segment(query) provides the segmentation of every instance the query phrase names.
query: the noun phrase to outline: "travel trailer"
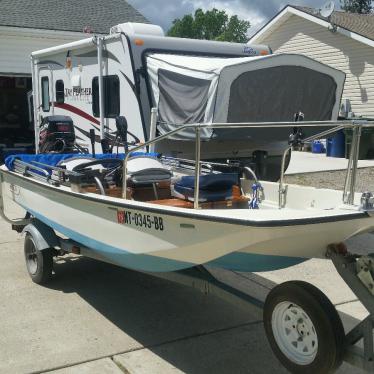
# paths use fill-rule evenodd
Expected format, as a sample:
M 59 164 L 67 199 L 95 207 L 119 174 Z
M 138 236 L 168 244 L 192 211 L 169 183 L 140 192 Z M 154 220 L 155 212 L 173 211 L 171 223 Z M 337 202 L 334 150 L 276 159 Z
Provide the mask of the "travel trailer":
M 38 153 L 39 133 L 43 118 L 53 115 L 70 116 L 73 121 L 77 140 L 80 146 L 90 148 L 90 131 L 95 130 L 97 151 L 102 151 L 102 140 L 114 143 L 116 127 L 115 122 L 118 115 L 126 118 L 132 143 L 137 144 L 166 133 L 184 124 L 199 123 L 231 123 L 275 121 L 293 121 L 295 114 L 302 112 L 305 120 L 337 120 L 345 77 L 343 73 L 303 56 L 295 55 L 272 55 L 270 47 L 166 37 L 158 25 L 127 23 L 113 27 L 108 36 L 92 36 L 86 39 L 32 53 L 32 68 L 34 95 L 35 142 Z M 202 159 L 220 162 L 229 160 L 237 164 L 251 165 L 262 178 L 274 180 L 279 177 L 281 156 L 293 128 L 265 129 L 232 128 L 228 129 L 203 128 L 200 135 L 202 142 Z M 190 159 L 194 157 L 194 134 L 187 130 L 156 144 L 154 151 L 175 157 Z M 307 128 L 303 135 L 310 135 Z

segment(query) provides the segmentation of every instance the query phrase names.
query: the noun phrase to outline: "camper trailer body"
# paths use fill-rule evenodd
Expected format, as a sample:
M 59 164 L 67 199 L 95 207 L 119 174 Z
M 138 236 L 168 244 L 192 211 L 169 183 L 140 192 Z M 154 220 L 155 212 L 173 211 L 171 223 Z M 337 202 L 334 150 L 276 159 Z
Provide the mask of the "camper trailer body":
M 234 67 L 225 65 L 226 61 L 234 61 L 235 67 L 239 71 L 233 81 L 238 82 L 243 74 L 248 70 L 255 71 L 269 63 L 262 60 L 262 56 L 271 55 L 271 50 L 266 46 L 251 46 L 246 44 L 232 43 L 165 37 L 161 28 L 155 25 L 137 24 L 122 24 L 112 28 L 108 36 L 91 36 L 83 40 L 34 52 L 31 57 L 34 93 L 34 115 L 36 148 L 38 153 L 39 129 L 42 118 L 49 115 L 69 115 L 73 120 L 78 143 L 84 147 L 90 147 L 89 131 L 95 129 L 97 151 L 101 151 L 100 139 L 113 139 L 116 130 L 115 121 L 116 116 L 126 116 L 129 131 L 142 141 L 146 141 L 157 134 L 170 130 L 157 127 L 155 134 L 150 134 L 151 125 L 151 109 L 160 105 L 161 87 L 158 91 L 156 78 L 152 80 L 149 66 L 152 58 L 156 67 L 152 74 L 163 71 L 162 65 L 170 69 L 176 68 L 172 58 L 189 60 L 186 69 L 193 76 L 196 72 L 213 76 L 225 68 L 227 73 Z M 283 129 L 270 135 L 267 129 L 266 134 L 259 132 L 257 137 L 250 133 L 236 135 L 231 132 L 211 133 L 205 137 L 201 150 L 203 159 L 216 160 L 242 160 L 246 163 L 251 163 L 260 150 L 268 161 L 268 170 L 279 166 L 281 154 L 287 143 L 287 135 Z M 216 92 L 206 99 L 211 101 L 211 115 L 200 118 L 200 122 L 244 122 L 254 120 L 243 116 L 228 118 L 227 107 L 235 99 L 227 98 L 226 103 L 220 102 L 220 98 L 231 91 L 230 83 L 220 80 L 216 85 Z M 184 158 L 192 158 L 194 153 L 194 143 L 192 137 L 183 139 L 171 139 L 157 144 L 155 151 Z M 312 69 L 319 68 L 321 75 L 327 69 L 329 75 L 333 69 L 311 61 Z M 332 119 L 337 116 L 339 105 L 333 105 L 327 119 Z M 200 60 L 206 64 L 213 60 L 217 67 L 200 69 Z M 335 79 L 337 85 L 336 98 L 341 94 L 341 75 Z M 250 56 L 256 63 L 252 68 L 246 68 Z M 227 110 L 224 115 L 217 114 L 225 105 Z M 285 58 L 281 65 L 289 65 Z M 295 112 L 302 108 L 295 107 Z M 236 63 L 236 59 L 244 64 Z
M 89 143 L 88 132 L 94 127 L 102 139 L 115 130 L 115 117 L 119 115 L 126 117 L 131 132 L 143 141 L 148 140 L 150 128 L 150 110 L 154 105 L 146 71 L 146 56 L 157 52 L 218 57 L 257 56 L 270 53 L 269 48 L 264 46 L 250 46 L 243 44 L 165 37 L 159 27 L 152 25 L 126 24 L 113 27 L 109 36 L 95 36 L 76 42 L 50 48 L 32 53 L 32 61 L 34 96 L 35 127 L 37 131 L 42 117 L 53 114 L 70 115 L 74 122 L 80 142 L 87 147 Z M 103 106 L 111 100 L 117 85 L 119 89 L 119 97 L 114 98 L 119 106 L 115 112 L 100 114 L 100 96 L 99 89 L 100 73 L 111 86 L 112 90 L 108 89 L 103 100 Z M 56 89 L 63 82 L 60 96 Z M 96 146 L 100 151 L 100 142 Z M 38 140 L 36 130 L 36 145 Z M 101 70 L 99 63 L 101 58 Z

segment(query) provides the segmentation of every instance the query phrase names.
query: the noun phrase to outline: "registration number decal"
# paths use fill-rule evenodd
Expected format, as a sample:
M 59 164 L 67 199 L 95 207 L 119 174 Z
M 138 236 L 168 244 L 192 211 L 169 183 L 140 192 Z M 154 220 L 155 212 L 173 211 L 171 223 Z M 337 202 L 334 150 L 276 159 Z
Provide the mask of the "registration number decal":
M 122 224 L 133 225 L 138 227 L 142 227 L 150 229 L 154 229 L 158 231 L 164 231 L 164 225 L 162 217 L 146 214 L 127 211 L 123 211 L 117 210 L 117 219 L 118 223 Z

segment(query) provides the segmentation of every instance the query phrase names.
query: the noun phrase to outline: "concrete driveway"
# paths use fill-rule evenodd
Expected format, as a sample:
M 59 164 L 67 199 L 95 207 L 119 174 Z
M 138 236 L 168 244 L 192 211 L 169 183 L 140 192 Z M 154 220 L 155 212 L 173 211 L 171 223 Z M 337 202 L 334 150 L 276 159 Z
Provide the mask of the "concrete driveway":
M 286 175 L 290 175 L 294 174 L 327 171 L 342 170 L 346 170 L 348 165 L 348 159 L 342 158 L 330 157 L 326 157 L 326 154 L 317 154 L 308 152 L 304 152 L 292 151 L 290 164 L 286 171 Z M 374 160 L 359 160 L 357 167 L 360 168 L 374 167 Z
M 266 339 L 261 319 L 246 310 L 241 310 L 212 296 L 206 297 L 194 290 L 149 276 L 85 258 L 70 257 L 56 261 L 54 279 L 47 288 L 33 284 L 28 276 L 23 259 L 23 242 L 21 236 L 12 231 L 4 221 L 0 222 L 0 373 L 35 373 L 51 371 L 62 374 L 150 373 L 154 374 L 183 373 L 286 373 L 272 353 Z M 216 272 L 220 277 L 240 289 L 250 292 L 260 299 L 264 299 L 268 291 L 276 283 L 290 278 L 309 280 L 322 288 L 334 303 L 338 305 L 347 328 L 366 314 L 352 293 L 345 286 L 328 261 L 320 260 L 308 262 L 288 270 L 262 274 L 242 274 L 227 272 Z M 360 373 L 345 363 L 338 373 Z M 365 248 L 370 241 L 371 237 L 352 243 Z

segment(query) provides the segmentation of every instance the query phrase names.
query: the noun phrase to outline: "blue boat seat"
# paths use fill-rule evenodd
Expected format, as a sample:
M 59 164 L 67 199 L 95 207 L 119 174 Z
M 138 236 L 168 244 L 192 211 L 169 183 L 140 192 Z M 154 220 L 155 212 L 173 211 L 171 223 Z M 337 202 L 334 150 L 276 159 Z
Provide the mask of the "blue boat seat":
M 199 191 L 199 202 L 208 202 L 228 200 L 232 199 L 233 195 L 233 186 L 239 186 L 239 175 L 236 173 L 220 173 L 218 174 L 209 174 L 200 176 Z M 185 176 L 180 178 L 174 185 L 171 193 L 176 197 L 187 200 L 194 201 L 195 183 L 195 176 Z

